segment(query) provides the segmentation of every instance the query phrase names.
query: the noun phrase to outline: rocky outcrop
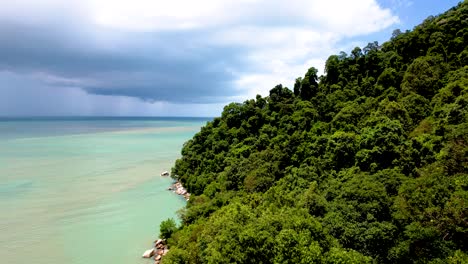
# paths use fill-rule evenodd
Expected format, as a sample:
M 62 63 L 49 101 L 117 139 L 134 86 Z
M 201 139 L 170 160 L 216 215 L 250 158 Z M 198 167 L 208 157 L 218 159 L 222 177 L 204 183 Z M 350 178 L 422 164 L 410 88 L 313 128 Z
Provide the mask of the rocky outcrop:
M 159 240 L 155 241 L 154 248 L 156 253 L 154 257 L 155 263 L 155 264 L 159 264 L 163 256 L 167 254 L 169 250 L 167 246 L 166 241 L 165 239 L 157 239 Z
M 153 249 L 149 249 L 145 251 L 142 255 L 143 258 L 150 258 L 154 256 L 156 251 L 155 248 L 151 248 Z
M 169 251 L 167 244 L 165 239 L 159 239 L 155 241 L 154 240 L 154 244 L 153 248 L 148 250 L 143 253 L 142 257 L 145 258 L 149 258 L 154 257 L 155 263 L 156 264 L 160 264 L 162 257 L 166 255 Z M 188 192 L 179 181 L 178 181 L 174 183 L 167 189 L 172 191 L 178 195 L 182 196 L 188 201 L 190 197 L 190 193 L 188 193 Z M 167 172 L 163 172 L 160 176 L 164 176 L 163 174 Z
M 149 249 L 144 252 L 142 256 L 144 258 L 149 258 L 154 257 L 153 259 L 155 260 L 155 264 L 159 264 L 163 256 L 167 254 L 169 251 L 167 244 L 165 239 L 159 239 L 154 242 L 154 245 L 152 249 Z
M 190 193 L 185 189 L 179 181 L 177 181 L 168 188 L 168 190 L 170 190 L 177 194 L 182 196 L 188 201 L 190 197 Z
M 149 258 L 154 257 L 153 259 L 155 260 L 155 264 L 159 264 L 163 256 L 167 254 L 169 251 L 167 244 L 165 239 L 158 239 L 158 240 L 154 242 L 154 247 L 145 251 L 142 256 L 144 258 Z

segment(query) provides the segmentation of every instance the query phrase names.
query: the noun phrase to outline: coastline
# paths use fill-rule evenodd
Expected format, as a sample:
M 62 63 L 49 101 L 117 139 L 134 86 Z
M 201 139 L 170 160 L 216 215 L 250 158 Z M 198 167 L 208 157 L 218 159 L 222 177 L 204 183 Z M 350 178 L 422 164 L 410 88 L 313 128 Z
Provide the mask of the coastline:
M 178 195 L 182 196 L 187 200 L 185 201 L 189 201 L 191 195 L 185 188 L 180 181 L 177 181 L 171 185 L 171 186 L 167 189 Z
M 155 261 L 154 264 L 160 264 L 162 257 L 166 255 L 170 251 L 167 244 L 166 239 L 162 239 L 158 238 L 160 239 L 155 240 L 152 247 L 144 252 L 142 255 L 142 258 L 151 258 Z M 187 201 L 189 201 L 191 195 L 182 184 L 181 182 L 177 180 L 170 185 L 167 190 L 171 191 L 177 195 L 182 196 Z M 168 177 L 167 172 L 161 173 L 161 177 Z
M 0 123 L 1 152 L 0 163 L 6 164 L 0 168 L 0 187 L 3 197 L 0 202 L 1 213 L 0 226 L 4 227 L 0 241 L 0 252 L 2 263 L 21 264 L 26 260 L 18 252 L 25 248 L 38 264 L 58 263 L 81 264 L 98 264 L 103 263 L 124 264 L 137 262 L 144 250 L 150 247 L 158 235 L 155 229 L 159 223 L 169 218 L 177 218 L 177 210 L 184 207 L 187 201 L 166 190 L 174 179 L 159 176 L 159 172 L 171 167 L 179 156 L 182 146 L 203 124 L 194 122 L 192 131 L 188 131 L 178 122 L 168 122 L 166 125 L 181 126 L 181 130 L 162 131 L 157 132 L 144 127 L 160 126 L 161 122 L 138 122 L 130 120 L 127 122 L 85 122 L 75 123 L 71 121 L 33 122 L 28 121 Z M 122 128 L 122 132 L 89 132 L 109 127 Z M 146 133 L 133 133 L 141 126 Z M 105 250 L 113 254 L 103 254 L 102 244 L 107 246 Z M 154 264 L 153 260 L 144 259 L 142 263 Z M 151 213 L 155 204 L 161 206 Z M 22 140 L 27 137 L 35 139 Z M 72 252 L 82 252 L 78 255 Z
M 153 247 L 147 250 L 143 253 L 142 258 L 152 258 L 155 260 L 154 264 L 160 264 L 160 262 L 163 256 L 165 256 L 168 252 L 169 251 L 166 240 L 164 239 L 159 239 L 155 241 Z

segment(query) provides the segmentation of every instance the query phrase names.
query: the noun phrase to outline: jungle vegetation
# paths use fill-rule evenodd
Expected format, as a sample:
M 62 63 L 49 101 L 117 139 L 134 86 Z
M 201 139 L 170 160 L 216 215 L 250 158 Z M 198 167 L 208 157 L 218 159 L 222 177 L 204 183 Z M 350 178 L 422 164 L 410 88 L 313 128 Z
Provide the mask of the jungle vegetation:
M 178 227 L 165 221 L 164 235 L 169 237 L 170 250 L 162 263 L 468 263 L 468 1 L 464 1 L 441 15 L 429 17 L 411 31 L 395 30 L 390 40 L 381 45 L 374 41 L 362 48 L 356 47 L 348 54 L 344 52 L 330 56 L 326 62 L 324 75 L 319 76 L 316 68 L 312 67 L 296 81 L 292 90 L 277 84 L 267 96 L 227 105 L 221 115 L 209 122 L 183 147 L 181 158 L 177 160 L 172 171 L 192 195 L 185 209 L 180 211 L 181 223 Z

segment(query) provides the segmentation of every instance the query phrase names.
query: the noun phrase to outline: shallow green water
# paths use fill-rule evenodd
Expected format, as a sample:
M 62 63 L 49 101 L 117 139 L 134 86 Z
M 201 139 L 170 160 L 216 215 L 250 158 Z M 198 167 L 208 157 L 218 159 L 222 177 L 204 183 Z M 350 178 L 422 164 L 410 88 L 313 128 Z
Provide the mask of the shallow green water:
M 140 258 L 143 251 L 150 247 L 158 232 L 159 223 L 170 217 L 176 217 L 176 211 L 185 205 L 184 199 L 166 190 L 172 179 L 159 176 L 161 171 L 169 170 L 178 156 L 183 143 L 194 135 L 206 121 L 198 119 L 188 120 L 149 120 L 67 120 L 0 121 L 0 258 L 2 263 L 70 263 L 74 264 L 113 263 L 149 263 Z

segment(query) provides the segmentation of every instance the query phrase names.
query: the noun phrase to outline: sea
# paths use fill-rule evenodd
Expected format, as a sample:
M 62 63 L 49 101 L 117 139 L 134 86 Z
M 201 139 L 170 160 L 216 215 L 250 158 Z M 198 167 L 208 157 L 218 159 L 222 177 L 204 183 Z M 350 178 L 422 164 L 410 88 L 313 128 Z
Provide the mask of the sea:
M 141 258 L 142 253 L 150 247 L 159 234 L 159 224 L 170 217 L 178 221 L 177 213 L 186 203 L 185 199 L 167 190 L 172 182 L 172 178 L 159 176 L 164 171 L 169 171 L 180 154 L 183 144 L 204 126 L 210 118 L 88 117 L 66 117 L 24 118 L 0 118 L 0 263 L 17 264 L 31 263 L 42 264 L 145 264 L 155 262 Z

